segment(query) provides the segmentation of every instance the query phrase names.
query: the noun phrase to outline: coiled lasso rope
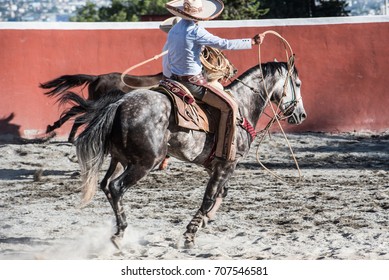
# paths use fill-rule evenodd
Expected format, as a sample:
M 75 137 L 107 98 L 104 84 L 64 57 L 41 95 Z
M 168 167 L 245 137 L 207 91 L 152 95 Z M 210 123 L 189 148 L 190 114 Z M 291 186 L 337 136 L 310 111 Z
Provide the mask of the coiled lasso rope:
M 272 171 L 263 164 L 259 158 L 259 151 L 260 145 L 268 133 L 270 137 L 269 131 L 274 122 L 278 122 L 277 123 L 286 141 L 294 161 L 299 174 L 298 181 L 302 181 L 302 174 L 298 163 L 290 143 L 285 133 L 279 120 L 278 113 L 279 108 L 282 103 L 282 97 L 278 105 L 276 110 L 274 109 L 273 104 L 269 102 L 270 96 L 268 92 L 267 93 L 267 88 L 265 80 L 263 74 L 261 58 L 261 46 L 259 43 L 258 48 L 258 58 L 265 90 L 267 95 L 267 99 L 265 104 L 270 104 L 273 113 L 273 117 L 262 131 L 262 136 L 259 141 L 257 148 L 256 155 L 256 159 L 263 169 L 264 169 L 278 179 L 282 181 L 287 183 L 287 181 L 273 171 Z M 268 30 L 261 34 L 265 35 L 270 34 L 274 35 L 280 39 L 284 46 L 286 55 L 288 68 L 287 80 L 294 66 L 294 61 L 292 65 L 289 60 L 294 54 L 289 42 L 278 33 L 272 30 Z

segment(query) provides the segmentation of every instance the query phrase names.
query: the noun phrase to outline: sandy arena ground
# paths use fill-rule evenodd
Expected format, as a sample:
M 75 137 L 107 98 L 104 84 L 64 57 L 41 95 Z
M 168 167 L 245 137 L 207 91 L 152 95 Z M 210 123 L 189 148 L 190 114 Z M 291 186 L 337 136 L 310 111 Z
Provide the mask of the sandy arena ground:
M 172 159 L 167 170 L 163 171 L 156 170 L 124 195 L 129 225 L 122 246 L 122 252 L 118 252 L 108 240 L 114 230 L 114 219 L 112 211 L 103 193 L 99 192 L 90 205 L 80 210 L 79 169 L 76 159 L 74 147 L 70 144 L 56 140 L 43 144 L 0 144 L 0 259 L 225 259 L 259 259 L 276 260 L 295 259 L 299 260 L 314 259 L 389 259 L 389 133 L 379 135 L 365 134 L 337 134 L 308 133 L 288 135 L 303 174 L 302 182 L 295 181 L 298 175 L 282 134 L 274 134 L 259 147 L 265 165 L 290 182 L 284 183 L 263 170 L 256 160 L 256 142 L 252 147 L 250 155 L 239 164 L 230 184 L 229 193 L 219 211 L 216 220 L 199 232 L 195 249 L 183 249 L 183 234 L 187 224 L 200 205 L 208 175 L 202 168 Z

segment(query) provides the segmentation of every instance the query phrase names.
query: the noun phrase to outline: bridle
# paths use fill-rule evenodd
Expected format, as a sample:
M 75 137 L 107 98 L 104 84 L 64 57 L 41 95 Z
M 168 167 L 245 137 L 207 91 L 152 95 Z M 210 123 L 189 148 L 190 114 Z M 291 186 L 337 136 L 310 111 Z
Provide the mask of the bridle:
M 277 114 L 280 120 L 283 120 L 288 118 L 292 116 L 301 98 L 297 99 L 296 88 L 296 80 L 293 74 L 294 74 L 294 56 L 290 57 L 287 63 L 287 74 L 283 87 L 283 91 L 282 96 L 279 102 L 279 106 L 277 107 L 281 108 Z M 284 102 L 282 102 L 285 97 L 286 97 L 288 92 L 288 87 L 290 90 L 292 95 L 291 100 Z
M 280 120 L 284 120 L 292 116 L 298 103 L 301 98 L 297 99 L 296 88 L 296 80 L 293 74 L 294 74 L 294 55 L 287 61 L 287 73 L 283 87 L 283 91 L 280 99 L 278 102 L 277 109 L 275 112 L 275 116 Z M 264 106 L 268 106 L 270 102 L 269 102 L 274 95 L 269 93 L 267 89 L 266 85 L 264 85 L 265 93 L 265 98 L 260 91 L 249 85 L 237 77 L 235 80 L 251 90 L 253 92 L 257 94 L 261 97 L 264 102 Z M 287 95 L 288 91 L 288 84 L 291 91 L 292 97 L 290 101 L 282 102 Z M 263 70 L 260 63 L 261 78 L 259 82 L 264 82 L 265 84 L 265 79 L 263 75 Z

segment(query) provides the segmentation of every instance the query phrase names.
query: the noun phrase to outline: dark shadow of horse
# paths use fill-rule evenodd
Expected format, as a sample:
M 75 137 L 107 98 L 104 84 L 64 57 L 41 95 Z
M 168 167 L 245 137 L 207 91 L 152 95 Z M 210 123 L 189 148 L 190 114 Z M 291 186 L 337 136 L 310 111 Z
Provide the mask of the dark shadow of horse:
M 4 118 L 0 119 L 0 132 L 2 135 L 2 142 L 7 140 L 8 141 L 12 140 L 12 141 L 17 138 L 20 138 L 20 134 L 19 129 L 20 129 L 20 125 L 15 124 L 11 123 L 15 116 L 14 112 L 13 114 L 12 112 L 10 115 Z M 10 137 L 8 137 L 9 134 Z
M 20 125 L 12 123 L 12 121 L 15 117 L 15 113 L 11 113 L 10 115 L 2 119 L 0 119 L 0 143 L 9 144 L 17 144 L 38 143 L 42 143 L 47 141 L 52 138 L 53 135 L 51 134 L 44 135 L 43 137 L 34 139 L 27 139 L 22 137 L 20 133 Z

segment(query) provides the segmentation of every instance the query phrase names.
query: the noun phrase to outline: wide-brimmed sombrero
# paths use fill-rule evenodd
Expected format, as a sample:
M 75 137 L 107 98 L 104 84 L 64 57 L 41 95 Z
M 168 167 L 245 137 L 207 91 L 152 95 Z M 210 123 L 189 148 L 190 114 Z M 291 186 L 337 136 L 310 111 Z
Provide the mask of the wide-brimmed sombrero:
M 192 20 L 204 21 L 213 19 L 220 15 L 224 8 L 223 2 L 219 0 L 175 0 L 167 3 L 166 8 L 173 14 L 182 18 Z

